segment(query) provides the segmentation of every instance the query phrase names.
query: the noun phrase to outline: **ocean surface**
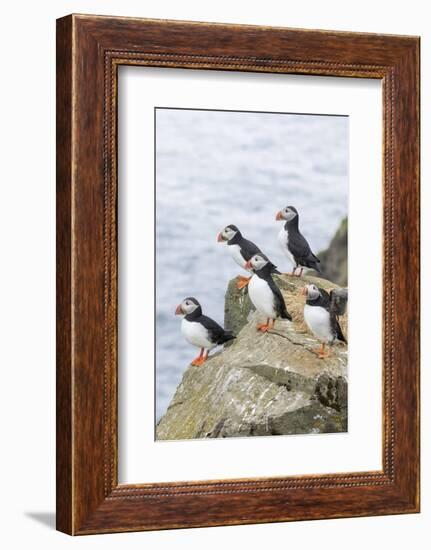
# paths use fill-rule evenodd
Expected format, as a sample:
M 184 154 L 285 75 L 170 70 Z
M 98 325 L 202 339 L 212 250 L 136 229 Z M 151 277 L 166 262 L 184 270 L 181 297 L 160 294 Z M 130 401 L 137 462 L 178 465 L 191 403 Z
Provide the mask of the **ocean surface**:
M 225 290 L 229 280 L 242 271 L 232 260 L 225 245 L 216 241 L 218 232 L 229 224 L 237 225 L 245 237 L 256 243 L 283 272 L 292 267 L 278 246 L 277 236 L 282 224 L 275 221 L 276 211 L 288 205 L 296 206 L 300 215 L 300 228 L 316 253 L 327 247 L 341 220 L 348 212 L 348 117 L 170 109 L 156 109 L 156 410 L 157 420 L 164 413 L 186 368 L 199 351 L 184 340 L 180 331 L 181 318 L 174 315 L 176 306 L 187 296 L 194 296 L 201 302 L 204 313 L 223 324 Z

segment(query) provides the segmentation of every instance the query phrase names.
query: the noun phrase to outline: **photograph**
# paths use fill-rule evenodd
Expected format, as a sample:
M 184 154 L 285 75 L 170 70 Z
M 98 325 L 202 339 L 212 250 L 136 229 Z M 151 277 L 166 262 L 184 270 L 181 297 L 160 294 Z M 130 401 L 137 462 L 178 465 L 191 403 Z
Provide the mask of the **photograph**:
M 349 116 L 342 114 L 240 111 L 165 107 L 155 107 L 155 437 L 156 441 L 306 434 L 328 434 L 348 431 L 348 216 L 349 184 Z

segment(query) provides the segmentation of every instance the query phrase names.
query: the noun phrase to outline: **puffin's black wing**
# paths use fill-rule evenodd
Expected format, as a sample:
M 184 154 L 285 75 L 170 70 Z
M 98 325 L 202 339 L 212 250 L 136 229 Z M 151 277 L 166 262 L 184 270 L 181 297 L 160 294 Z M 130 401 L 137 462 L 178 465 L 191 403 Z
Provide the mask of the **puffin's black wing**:
M 330 302 L 330 309 L 329 307 L 330 316 L 331 328 L 337 339 L 347 344 L 347 340 L 343 334 L 340 326 L 338 320 L 338 316 L 344 314 L 346 310 L 347 304 L 347 289 L 335 289 L 330 292 L 329 296 Z
M 281 273 L 277 268 L 272 262 L 268 262 L 270 263 L 268 264 L 270 269 L 269 270 L 271 274 L 281 274 Z
M 333 332 L 338 340 L 343 342 L 347 344 L 347 340 L 343 334 L 341 328 L 337 319 L 334 315 L 330 314 L 330 319 L 332 332 Z
M 285 302 L 281 292 L 279 288 L 276 284 L 271 277 L 268 277 L 267 282 L 271 289 L 273 294 L 274 306 L 275 310 L 279 317 L 292 321 L 292 318 L 289 312 L 287 311 Z
M 207 329 L 210 341 L 217 344 L 221 344 L 226 342 L 235 338 L 235 336 L 230 332 L 223 329 L 217 322 L 210 318 L 202 314 L 196 321 L 203 325 Z
M 298 265 L 311 268 L 316 270 L 316 271 L 320 272 L 320 269 L 318 265 L 320 261 L 313 253 L 307 241 L 299 231 L 289 232 L 289 236 L 287 245 L 288 249 L 294 258 Z
M 329 312 L 330 312 L 331 301 L 330 294 L 324 289 L 320 287 L 318 287 L 318 288 L 320 295 L 318 299 L 313 301 L 315 305 L 316 305 L 325 309 Z
M 241 254 L 246 262 L 247 261 L 250 260 L 254 255 L 262 252 L 257 245 L 255 245 L 252 241 L 242 238 L 240 242 L 238 243 L 240 247 Z M 270 273 L 281 274 L 277 269 L 277 267 L 269 261 Z
M 255 254 L 260 253 L 261 253 L 261 251 L 258 246 L 251 241 L 248 240 L 244 238 L 241 238 L 240 242 L 237 243 L 240 247 L 241 254 L 243 257 L 245 261 L 247 261 L 251 259 Z

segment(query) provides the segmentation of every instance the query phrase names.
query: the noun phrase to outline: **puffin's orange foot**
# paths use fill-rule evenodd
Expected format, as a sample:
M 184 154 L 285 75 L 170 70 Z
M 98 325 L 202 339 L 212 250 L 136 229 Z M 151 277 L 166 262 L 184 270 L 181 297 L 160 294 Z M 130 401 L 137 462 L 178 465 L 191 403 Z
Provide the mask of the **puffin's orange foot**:
M 331 356 L 331 353 L 328 351 L 326 351 L 324 346 L 322 344 L 319 348 L 312 350 L 318 357 L 320 359 L 325 359 Z
M 240 290 L 248 285 L 251 278 L 252 277 L 248 277 L 238 276 L 238 280 L 239 279 L 236 284 L 237 288 Z
M 203 356 L 200 356 L 196 358 L 191 362 L 191 365 L 196 366 L 200 366 L 206 361 L 207 357 Z
M 273 328 L 275 321 L 271 319 L 267 319 L 267 323 L 265 323 L 257 325 L 257 330 L 263 332 L 268 332 L 269 330 Z

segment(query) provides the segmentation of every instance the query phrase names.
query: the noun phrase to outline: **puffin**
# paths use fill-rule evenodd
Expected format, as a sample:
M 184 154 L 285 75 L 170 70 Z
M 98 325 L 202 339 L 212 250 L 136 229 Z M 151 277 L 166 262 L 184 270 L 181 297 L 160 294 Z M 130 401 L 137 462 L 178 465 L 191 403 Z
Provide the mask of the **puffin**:
M 299 229 L 299 215 L 297 209 L 292 206 L 288 206 L 276 213 L 276 221 L 284 220 L 285 224 L 278 234 L 278 239 L 282 249 L 290 260 L 294 267 L 291 275 L 295 275 L 298 268 L 300 271 L 298 276 L 302 276 L 303 268 L 310 268 L 320 273 L 321 271 L 319 267 L 320 260 L 312 251 L 307 241 L 301 233 Z
M 347 304 L 347 289 L 341 289 L 333 290 L 329 293 L 323 289 L 313 284 L 308 284 L 302 290 L 302 294 L 307 297 L 304 307 L 304 318 L 307 325 L 311 331 L 321 342 L 321 346 L 316 352 L 321 359 L 329 357 L 329 353 L 325 351 L 325 344 L 333 345 L 337 341 L 347 344 L 347 340 L 343 334 L 337 318 L 345 313 Z
M 175 315 L 184 315 L 181 325 L 181 331 L 185 339 L 191 344 L 200 348 L 200 354 L 190 363 L 194 366 L 200 366 L 207 360 L 210 350 L 235 338 L 235 337 L 230 331 L 226 331 L 216 322 L 212 319 L 202 314 L 202 309 L 200 303 L 193 297 L 187 297 L 178 305 L 175 311 Z
M 249 283 L 248 288 L 249 296 L 257 311 L 263 314 L 267 318 L 267 322 L 262 324 L 257 324 L 257 331 L 266 332 L 274 326 L 275 321 L 278 317 L 292 321 L 292 317 L 287 310 L 282 293 L 272 278 L 272 265 L 268 258 L 261 252 L 252 256 L 246 263 L 246 269 L 253 270 L 254 273 Z
M 252 269 L 246 267 L 246 263 L 256 254 L 261 253 L 261 251 L 257 245 L 243 237 L 237 226 L 232 224 L 227 226 L 218 234 L 217 239 L 218 242 L 227 242 L 229 251 L 233 259 L 238 265 L 244 269 Z M 241 289 L 245 287 L 249 284 L 251 277 L 246 277 L 239 275 L 238 277 L 237 288 Z M 269 262 L 269 265 L 272 273 L 280 274 L 275 265 Z

